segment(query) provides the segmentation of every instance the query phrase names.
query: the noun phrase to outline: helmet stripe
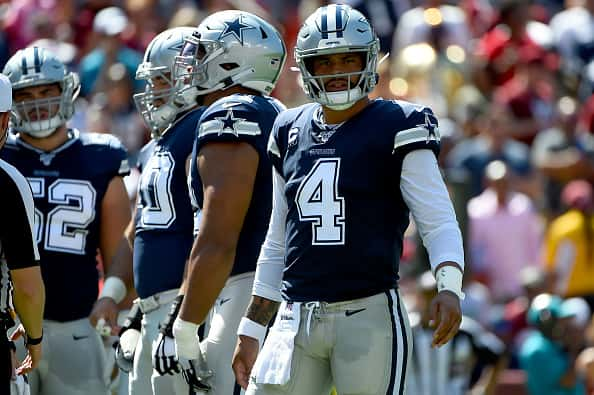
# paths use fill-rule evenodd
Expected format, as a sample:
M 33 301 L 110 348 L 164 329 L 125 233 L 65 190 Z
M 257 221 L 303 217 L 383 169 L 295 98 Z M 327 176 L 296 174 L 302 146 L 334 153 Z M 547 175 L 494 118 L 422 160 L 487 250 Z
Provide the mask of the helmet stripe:
M 34 64 L 36 74 L 41 72 L 41 63 L 38 51 L 39 49 L 38 47 L 34 47 Z
M 327 8 L 323 6 L 321 16 L 321 33 L 322 39 L 328 39 L 328 33 Z
M 23 53 L 24 57 L 23 55 L 21 59 L 21 64 L 22 74 L 24 75 L 28 74 L 28 71 L 26 59 L 26 55 L 24 54 Z
M 149 45 L 146 52 L 146 62 L 150 62 L 151 53 L 155 44 L 155 41 L 157 40 L 153 40 Z
M 335 7 L 336 11 L 335 18 L 336 32 L 337 38 L 342 38 L 343 36 L 342 15 L 341 9 L 342 11 L 341 5 L 336 5 Z
M 328 31 L 329 37 L 331 37 L 330 34 L 334 33 L 336 30 L 336 11 L 335 13 L 336 6 L 334 5 L 329 5 L 328 7 L 327 5 L 328 25 L 327 29 Z

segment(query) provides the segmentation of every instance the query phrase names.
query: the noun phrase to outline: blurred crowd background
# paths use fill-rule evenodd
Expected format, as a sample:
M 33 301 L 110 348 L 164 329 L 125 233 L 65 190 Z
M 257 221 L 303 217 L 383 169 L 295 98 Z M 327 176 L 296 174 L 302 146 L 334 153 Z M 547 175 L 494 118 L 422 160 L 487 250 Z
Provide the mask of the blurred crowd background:
M 465 239 L 466 257 L 464 315 L 500 340 L 504 348 L 498 353 L 497 378 L 499 393 L 523 393 L 529 372 L 521 371 L 522 346 L 540 327 L 526 318 L 531 302 L 539 293 L 558 294 L 572 311 L 570 324 L 563 326 L 554 341 L 571 362 L 576 375 L 583 379 L 588 393 L 594 394 L 594 326 L 591 313 L 594 306 L 594 195 L 594 0 L 466 0 L 455 2 L 432 0 L 343 0 L 370 18 L 380 38 L 382 53 L 390 55 L 379 66 L 380 79 L 374 97 L 408 100 L 430 106 L 439 117 L 442 146 L 440 160 Z M 133 78 L 147 44 L 159 32 L 174 26 L 195 26 L 207 15 L 218 10 L 237 8 L 255 13 L 275 24 L 284 35 L 289 54 L 286 69 L 273 94 L 290 107 L 306 102 L 295 73 L 289 69 L 295 65 L 291 52 L 302 20 L 326 1 L 313 0 L 120 0 L 0 0 L 0 68 L 16 50 L 33 44 L 51 49 L 61 60 L 80 75 L 82 88 L 72 126 L 84 131 L 111 133 L 119 137 L 129 150 L 131 163 L 150 136 L 133 104 L 132 95 L 145 87 Z M 409 310 L 422 312 L 423 274 L 429 266 L 413 223 L 407 233 L 400 270 Z M 136 175 L 127 178 L 131 201 L 135 198 Z

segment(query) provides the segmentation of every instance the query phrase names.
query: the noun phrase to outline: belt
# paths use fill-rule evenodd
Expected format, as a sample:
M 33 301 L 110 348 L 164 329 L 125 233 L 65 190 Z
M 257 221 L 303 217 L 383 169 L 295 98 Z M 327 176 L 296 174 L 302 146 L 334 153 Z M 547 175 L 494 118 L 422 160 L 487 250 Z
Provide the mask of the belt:
M 137 299 L 134 301 L 139 307 L 143 314 L 147 314 L 158 309 L 162 306 L 167 304 L 173 301 L 177 297 L 178 293 L 178 289 L 171 289 L 173 290 L 164 291 L 143 299 Z

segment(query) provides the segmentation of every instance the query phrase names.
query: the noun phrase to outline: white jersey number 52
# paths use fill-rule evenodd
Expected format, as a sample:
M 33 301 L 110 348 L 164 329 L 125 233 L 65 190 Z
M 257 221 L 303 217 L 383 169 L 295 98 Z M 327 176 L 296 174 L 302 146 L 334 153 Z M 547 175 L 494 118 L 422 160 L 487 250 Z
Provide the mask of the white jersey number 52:
M 28 179 L 34 198 L 47 198 L 48 202 L 57 205 L 45 216 L 39 209 L 35 208 L 35 236 L 37 244 L 44 242 L 43 246 L 46 250 L 76 254 L 84 254 L 89 225 L 93 222 L 95 215 L 96 190 L 88 180 L 64 179 L 56 179 L 45 191 L 45 178 L 30 177 Z
M 324 158 L 316 161 L 311 170 L 299 186 L 295 199 L 297 204 L 300 220 L 312 222 L 312 245 L 343 245 L 345 241 L 345 205 L 344 198 L 338 195 L 338 184 L 340 169 L 340 158 Z

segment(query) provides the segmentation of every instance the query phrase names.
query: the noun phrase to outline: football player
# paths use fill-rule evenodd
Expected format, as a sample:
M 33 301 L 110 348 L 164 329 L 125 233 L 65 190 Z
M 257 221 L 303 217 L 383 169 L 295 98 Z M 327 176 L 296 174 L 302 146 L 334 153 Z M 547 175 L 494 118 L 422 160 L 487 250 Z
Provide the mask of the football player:
M 189 195 L 187 181 L 189 161 L 197 123 L 203 110 L 197 101 L 196 89 L 187 89 L 182 92 L 175 88 L 172 79 L 172 68 L 186 38 L 195 30 L 190 27 L 179 27 L 164 31 L 155 37 L 148 46 L 136 74 L 137 79 L 146 81 L 145 91 L 134 96 L 139 111 L 152 133 L 152 140 L 141 150 L 138 166 L 141 172 L 135 216 L 133 241 L 134 281 L 139 299 L 135 302 L 138 307 L 131 310 L 132 316 L 121 335 L 122 358 L 134 361 L 127 369 L 121 359 L 119 365 L 126 370 L 132 368 L 129 378 L 129 394 L 188 394 L 188 386 L 179 373 L 179 369 L 172 360 L 175 356 L 171 328 L 173 321 L 160 329 L 159 324 L 164 320 L 176 299 L 193 239 L 193 212 Z M 134 321 L 140 326 L 140 339 L 136 345 L 128 342 L 127 337 L 133 333 Z M 153 375 L 153 355 L 155 355 L 154 365 L 157 371 Z
M 295 52 L 305 92 L 313 102 L 284 112 L 276 118 L 268 149 L 274 168 L 273 207 L 269 229 L 259 259 L 252 300 L 238 331 L 239 339 L 233 365 L 237 380 L 251 394 L 328 394 L 334 383 L 339 394 L 403 394 L 411 350 L 410 328 L 398 286 L 398 265 L 404 231 L 412 214 L 425 243 L 440 292 L 432 302 L 432 317 L 436 326 L 432 341 L 433 346 L 442 346 L 457 332 L 461 319 L 460 306 L 462 274 L 464 265 L 461 235 L 448 194 L 435 159 L 440 145 L 437 120 L 429 108 L 406 102 L 367 98 L 377 82 L 378 41 L 373 28 L 362 14 L 345 5 L 331 5 L 317 9 L 305 22 L 299 32 Z M 264 345 L 260 347 L 268 322 L 280 303 L 280 310 Z
M 68 71 L 52 52 L 38 47 L 30 47 L 19 51 L 8 60 L 3 72 L 10 80 L 13 88 L 12 133 L 1 157 L 19 169 L 29 181 L 35 201 L 35 238 L 40 250 L 42 276 L 46 287 L 43 346 L 45 351 L 38 368 L 30 374 L 31 393 L 70 395 L 87 394 L 105 394 L 107 390 L 104 349 L 101 338 L 93 326 L 102 317 L 112 328 L 118 311 L 117 304 L 124 299 L 131 279 L 131 267 L 113 259 L 118 250 L 127 246 L 123 232 L 130 219 L 130 206 L 123 179 L 129 171 L 127 152 L 116 138 L 108 134 L 83 133 L 66 125 L 74 113 L 74 102 L 80 87 L 77 75 Z M 98 299 L 97 253 L 99 249 L 107 278 Z
M 278 31 L 269 23 L 250 13 L 238 11 L 223 11 L 212 14 L 203 21 L 188 38 L 176 65 L 176 78 L 188 86 L 197 88 L 207 108 L 201 118 L 197 129 L 192 156 L 190 181 L 193 198 L 201 214 L 198 233 L 193 245 L 187 270 L 187 279 L 184 283 L 185 294 L 179 315 L 173 327 L 177 355 L 186 379 L 194 390 L 201 390 L 210 371 L 215 373 L 206 383 L 212 388 L 210 393 L 225 395 L 239 393 L 230 364 L 238 325 L 249 300 L 259 250 L 265 235 L 272 204 L 271 164 L 266 155 L 266 145 L 275 117 L 285 107 L 269 95 L 277 81 L 286 59 L 286 49 Z M 205 319 L 212 306 L 208 335 L 202 342 L 202 353 L 197 337 L 197 328 Z M 202 361 L 200 366 L 194 366 L 194 360 Z

